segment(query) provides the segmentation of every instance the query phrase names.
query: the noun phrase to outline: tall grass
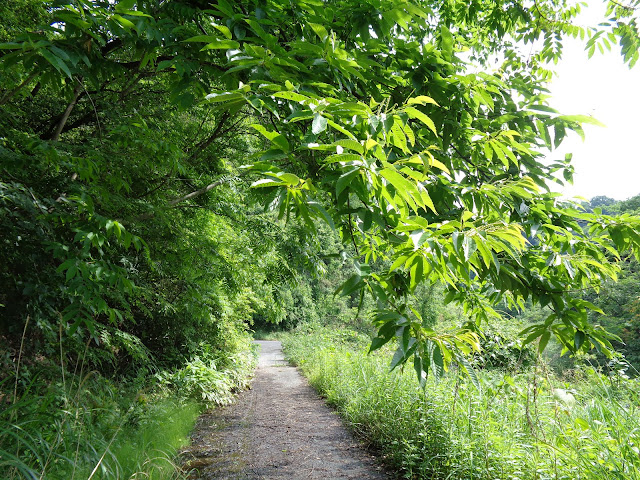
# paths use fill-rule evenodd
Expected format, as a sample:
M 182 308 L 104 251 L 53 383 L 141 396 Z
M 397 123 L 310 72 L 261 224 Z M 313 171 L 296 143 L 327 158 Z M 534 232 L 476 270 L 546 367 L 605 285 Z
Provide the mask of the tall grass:
M 230 402 L 233 392 L 246 388 L 255 363 L 255 356 L 246 339 L 247 349 L 224 355 L 204 344 L 199 355 L 186 362 L 183 367 L 171 372 L 150 372 L 142 368 L 137 378 L 121 379 L 116 383 L 94 372 L 83 373 L 82 368 L 67 369 L 48 363 L 21 371 L 17 368 L 14 376 L 7 376 L 0 384 L 0 479 L 5 480 L 19 479 L 84 480 L 145 479 L 164 480 L 185 478 L 176 461 L 178 449 L 187 443 L 189 435 L 202 408 Z
M 101 377 L 82 379 L 79 386 L 50 385 L 45 389 L 37 379 L 32 386 L 33 390 L 25 392 L 18 398 L 0 407 L 0 478 L 7 479 L 27 478 L 34 479 L 122 479 L 139 478 L 170 479 L 177 478 L 177 469 L 173 462 L 178 448 L 184 445 L 201 408 L 196 402 L 186 402 L 173 397 L 152 397 L 147 401 L 144 396 L 114 385 Z
M 582 369 L 571 384 L 556 378 L 548 369 L 539 365 L 516 374 L 497 371 L 478 371 L 482 386 L 480 391 L 454 371 L 438 382 L 430 380 L 424 392 L 418 387 L 412 369 L 388 373 L 389 355 L 365 355 L 364 349 L 367 339 L 348 331 L 319 328 L 284 337 L 285 351 L 289 358 L 300 366 L 311 382 L 340 412 L 358 435 L 375 446 L 391 465 L 406 478 L 472 480 L 540 480 L 599 479 L 640 480 L 640 405 L 638 381 L 605 377 L 592 368 Z M 557 399 L 558 392 L 572 393 L 574 402 Z

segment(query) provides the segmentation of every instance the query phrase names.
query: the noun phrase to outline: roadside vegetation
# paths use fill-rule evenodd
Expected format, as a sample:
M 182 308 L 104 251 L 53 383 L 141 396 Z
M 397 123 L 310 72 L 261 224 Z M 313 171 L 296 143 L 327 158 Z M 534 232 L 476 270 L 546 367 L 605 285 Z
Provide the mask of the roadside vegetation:
M 474 370 L 475 382 L 455 367 L 437 380 L 432 376 L 423 389 L 417 385 L 412 367 L 389 371 L 389 351 L 367 355 L 370 338 L 349 328 L 310 324 L 302 325 L 283 338 L 287 357 L 299 366 L 315 388 L 336 408 L 357 435 L 372 446 L 402 478 L 475 480 L 516 479 L 529 480 L 618 479 L 633 480 L 640 479 L 640 380 L 627 378 L 625 370 L 603 370 L 589 363 L 577 362 L 561 376 L 554 373 L 547 360 L 540 358 L 526 366 L 520 364 L 522 352 L 512 351 L 511 368 L 482 367 L 488 359 L 477 358 Z
M 474 473 L 483 461 L 486 472 L 517 471 L 493 462 L 488 446 L 499 426 L 479 424 L 489 436 L 478 436 L 461 411 L 475 412 L 474 388 L 497 393 L 476 402 L 516 411 L 509 398 L 527 398 L 527 472 L 535 472 L 543 453 L 553 450 L 559 472 L 582 435 L 607 446 L 580 459 L 609 469 L 608 457 L 600 464 L 600 452 L 620 452 L 619 475 L 630 471 L 636 433 L 629 429 L 625 448 L 610 420 L 620 418 L 596 403 L 587 413 L 587 392 L 577 387 L 575 411 L 548 407 L 543 400 L 555 383 L 540 362 L 510 364 L 518 340 L 593 357 L 597 369 L 610 363 L 612 342 L 633 362 L 639 362 L 637 291 L 640 225 L 634 200 L 614 206 L 606 197 L 587 208 L 554 195 L 548 185 L 572 180 L 571 158 L 542 162 L 572 132 L 583 135 L 583 123 L 598 123 L 587 115 L 563 115 L 547 104 L 550 67 L 562 57 L 562 38 L 582 38 L 588 51 L 617 49 L 631 67 L 639 60 L 638 1 L 608 3 L 607 21 L 591 27 L 576 23 L 582 6 L 554 0 L 527 2 L 364 0 L 0 0 L 0 479 L 179 478 L 176 454 L 200 410 L 227 403 L 248 384 L 254 362 L 250 332 L 338 322 L 365 336 L 436 393 L 451 406 L 449 418 L 433 414 L 433 427 L 447 441 L 429 457 L 431 437 L 412 443 L 408 475 L 431 462 L 438 473 L 456 463 Z M 619 374 L 607 382 L 584 368 L 576 374 L 597 399 L 610 399 L 632 412 L 635 404 Z M 526 334 L 490 327 L 504 315 L 528 315 Z M 537 425 L 553 415 L 563 421 L 554 433 L 576 430 L 562 442 L 551 443 L 552 432 Z M 479 371 L 479 386 L 472 387 L 453 373 Z M 405 375 L 380 378 L 382 393 L 386 383 L 410 386 Z M 494 352 L 473 366 L 464 354 L 478 351 Z M 442 322 L 456 328 L 442 337 L 432 328 Z M 515 369 L 507 378 L 487 373 L 496 367 Z M 354 357 L 354 366 L 383 360 Z M 473 432 L 462 438 L 451 432 L 454 427 Z M 432 416 L 431 403 L 420 403 L 420 411 Z M 383 345 L 401 340 L 393 354 Z M 606 324 L 617 338 L 597 326 Z
M 224 356 L 206 346 L 180 368 L 162 369 L 152 366 L 142 367 L 136 376 L 117 379 L 109 378 L 95 370 L 88 370 L 86 364 L 60 366 L 42 359 L 36 364 L 26 365 L 12 377 L 6 377 L 1 385 L 3 407 L 0 411 L 0 477 L 8 480 L 21 478 L 38 479 L 178 479 L 187 474 L 180 468 L 179 449 L 187 444 L 189 435 L 199 414 L 205 409 L 230 403 L 235 393 L 247 387 L 255 367 L 255 353 L 247 338 L 242 349 L 232 355 Z
M 357 436 L 370 445 L 401 478 L 484 480 L 593 480 L 640 480 L 640 351 L 638 344 L 640 285 L 637 261 L 630 256 L 623 260 L 618 282 L 606 282 L 600 291 L 575 292 L 602 310 L 591 314 L 589 321 L 619 335 L 614 342 L 618 352 L 612 359 L 596 352 L 571 354 L 552 338 L 541 354 L 537 343 L 525 344 L 517 333 L 545 318 L 550 312 L 528 303 L 523 309 L 502 308 L 502 318 L 492 322 L 480 339 L 481 349 L 469 358 L 469 371 L 454 366 L 444 373 L 435 364 L 423 389 L 418 384 L 412 364 L 389 369 L 396 345 L 388 345 L 368 354 L 376 330 L 367 319 L 376 306 L 366 301 L 359 310 L 347 308 L 352 296 L 334 297 L 335 305 L 343 305 L 340 315 L 324 319 L 308 318 L 289 331 L 279 333 L 287 358 L 298 366 L 316 389 L 334 406 Z M 446 302 L 443 287 L 419 288 L 409 302 L 431 328 L 441 333 L 470 322 L 462 309 Z M 596 208 L 639 215 L 639 195 L 621 203 L 601 196 L 582 205 L 587 211 Z

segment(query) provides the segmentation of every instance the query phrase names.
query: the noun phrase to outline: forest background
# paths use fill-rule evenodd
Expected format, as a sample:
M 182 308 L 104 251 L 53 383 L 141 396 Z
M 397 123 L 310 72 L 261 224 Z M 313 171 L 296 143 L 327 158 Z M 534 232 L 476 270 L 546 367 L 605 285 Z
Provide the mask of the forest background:
M 583 205 L 562 200 L 548 190 L 548 181 L 571 181 L 571 159 L 545 164 L 541 152 L 558 147 L 570 130 L 580 133 L 591 117 L 562 115 L 547 104 L 548 65 L 562 56 L 562 36 L 582 37 L 590 50 L 619 47 L 630 66 L 638 60 L 637 6 L 610 5 L 607 23 L 589 30 L 570 23 L 581 7 L 549 2 L 534 3 L 469 2 L 324 2 L 72 1 L 14 0 L 0 4 L 0 232 L 1 392 L 0 471 L 8 478 L 129 478 L 139 474 L 177 476 L 173 454 L 188 432 L 201 406 L 224 405 L 249 382 L 254 360 L 250 331 L 319 324 L 345 324 L 388 352 L 393 367 L 410 365 L 419 386 L 451 369 L 475 377 L 477 368 L 519 364 L 524 350 L 532 359 L 549 344 L 548 361 L 561 372 L 587 360 L 626 377 L 640 361 L 637 253 L 640 247 L 638 196 L 621 203 L 598 197 Z M 469 74 L 461 57 L 484 67 L 495 62 L 496 54 L 504 60 L 499 70 Z

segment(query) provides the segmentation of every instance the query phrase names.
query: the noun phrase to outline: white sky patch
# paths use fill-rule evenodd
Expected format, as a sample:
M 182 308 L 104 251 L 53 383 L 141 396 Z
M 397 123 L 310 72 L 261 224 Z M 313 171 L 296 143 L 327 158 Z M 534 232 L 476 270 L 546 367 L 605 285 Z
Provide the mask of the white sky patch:
M 571 133 L 559 148 L 548 155 L 549 159 L 563 159 L 566 153 L 573 152 L 573 164 L 575 168 L 574 184 L 565 186 L 561 191 L 567 196 L 581 196 L 589 199 L 595 196 L 604 195 L 621 200 L 640 194 L 640 62 L 631 71 L 624 63 L 617 47 L 602 55 L 597 51 L 590 60 L 583 46 L 586 41 L 565 39 L 563 60 L 553 68 L 558 74 L 550 86 L 552 96 L 550 105 L 564 114 L 581 114 L 590 115 L 605 124 L 606 128 L 584 125 L 586 139 L 583 143 L 579 135 Z M 604 9 L 598 1 L 592 1 L 588 11 L 584 12 L 583 24 L 595 24 L 603 17 Z

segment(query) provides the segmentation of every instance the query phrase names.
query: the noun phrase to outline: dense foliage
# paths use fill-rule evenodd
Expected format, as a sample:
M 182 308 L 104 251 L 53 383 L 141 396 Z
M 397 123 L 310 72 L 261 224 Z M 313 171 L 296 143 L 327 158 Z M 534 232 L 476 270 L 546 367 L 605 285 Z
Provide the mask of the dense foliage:
M 543 349 L 553 335 L 567 351 L 597 349 L 609 356 L 611 336 L 588 320 L 597 306 L 573 292 L 598 289 L 622 269 L 635 270 L 629 256 L 640 254 L 639 219 L 622 209 L 585 211 L 549 192 L 548 182 L 570 180 L 573 171 L 568 158 L 544 164 L 541 158 L 591 117 L 561 114 L 546 104 L 547 63 L 559 60 L 564 36 L 581 37 L 590 51 L 618 46 L 630 66 L 638 60 L 637 4 L 610 2 L 606 20 L 597 27 L 579 27 L 573 23 L 582 6 L 549 0 L 533 2 L 367 0 L 363 1 L 263 0 L 15 0 L 0 3 L 0 367 L 1 402 L 12 407 L 26 401 L 39 411 L 51 404 L 62 411 L 61 425 L 78 416 L 64 407 L 88 373 L 99 382 L 133 382 L 127 394 L 137 399 L 137 390 L 169 385 L 208 404 L 228 402 L 230 392 L 244 386 L 251 366 L 247 328 L 281 322 L 290 325 L 306 320 L 374 310 L 372 350 L 397 340 L 392 366 L 412 362 L 421 384 L 456 361 L 470 372 L 468 353 L 491 344 L 479 334 L 496 315 L 495 304 L 515 309 L 531 302 L 551 310 L 521 336 Z M 46 473 L 58 463 L 45 460 L 55 454 L 66 467 L 74 462 L 59 447 L 60 428 L 52 425 L 48 442 L 29 442 L 16 408 L 9 415 L 0 446 L 19 442 L 49 445 L 46 455 L 33 450 L 27 471 Z M 452 330 L 435 330 L 437 313 L 421 300 L 444 288 L 444 300 L 461 305 L 472 320 Z M 494 363 L 511 354 L 510 339 L 493 335 Z M 611 325 L 624 337 L 626 325 Z M 331 304 L 334 291 L 346 298 Z M 100 464 L 100 453 L 85 462 Z
M 616 275 L 617 250 L 638 252 L 637 218 L 584 213 L 549 194 L 547 183 L 560 173 L 569 180 L 573 170 L 567 160 L 544 165 L 540 159 L 545 148 L 552 148 L 590 117 L 560 115 L 545 104 L 546 62 L 560 58 L 562 35 L 587 36 L 589 49 L 619 43 L 630 65 L 638 59 L 635 10 L 611 3 L 608 22 L 590 29 L 571 24 L 581 7 L 541 1 L 532 6 L 474 3 L 340 2 L 199 3 L 125 0 L 118 2 L 16 2 L 2 6 L 8 23 L 2 44 L 3 220 L 7 261 L 2 276 L 6 331 L 16 338 L 28 314 L 39 328 L 43 346 L 55 344 L 59 324 L 69 338 L 79 329 L 109 348 L 142 358 L 146 347 L 171 359 L 203 327 L 218 336 L 270 297 L 268 284 L 279 283 L 290 267 L 246 197 L 237 167 L 251 157 L 248 171 L 262 175 L 253 185 L 266 192 L 261 201 L 283 218 L 295 214 L 310 232 L 323 220 L 352 244 L 357 273 L 342 286 L 341 293 L 366 292 L 380 303 L 376 347 L 398 336 L 397 364 L 412 358 L 420 378 L 478 345 L 473 330 L 493 315 L 497 300 L 520 306 L 527 299 L 551 307 L 554 313 L 526 334 L 544 345 L 553 333 L 568 350 L 593 347 L 608 351 L 608 336 L 586 322 L 590 304 L 567 293 L 574 288 L 595 287 Z M 472 329 L 442 338 L 406 307 L 405 296 L 423 282 L 447 284 L 448 299 L 463 303 L 478 321 Z M 382 259 L 387 266 L 375 274 L 370 268 Z M 497 69 L 489 69 L 497 54 L 503 57 Z M 470 73 L 472 64 L 485 70 Z
M 364 352 L 370 338 L 336 324 L 325 326 L 307 324 L 285 337 L 286 354 L 299 365 L 314 387 L 326 397 L 359 436 L 379 451 L 379 455 L 401 478 L 422 479 L 442 479 L 453 478 L 478 480 L 581 479 L 585 480 L 614 479 L 637 480 L 640 476 L 640 453 L 638 380 L 631 380 L 615 375 L 603 375 L 590 366 L 575 368 L 570 379 L 558 377 L 541 362 L 534 366 L 505 369 L 478 369 L 475 385 L 456 368 L 439 381 L 429 380 L 426 389 L 419 388 L 409 370 L 389 372 L 385 355 L 368 355 Z
M 640 370 L 640 269 L 637 259 L 631 256 L 624 256 L 619 263 L 620 269 L 616 281 L 611 280 L 605 281 L 599 291 L 588 290 L 574 293 L 594 304 L 600 311 L 592 311 L 589 316 L 590 323 L 601 325 L 619 338 L 612 341 L 617 352 L 623 354 L 626 362 L 630 364 L 629 374 L 637 375 Z M 604 197 L 596 197 L 585 203 L 584 207 L 588 211 L 599 209 L 608 214 L 616 214 L 625 213 L 640 216 L 640 194 L 623 201 L 617 201 Z M 545 314 L 539 311 L 533 312 L 527 309 L 523 313 L 525 317 L 539 316 Z M 600 363 L 607 363 L 607 358 L 599 357 Z M 617 361 L 611 364 L 616 366 Z

